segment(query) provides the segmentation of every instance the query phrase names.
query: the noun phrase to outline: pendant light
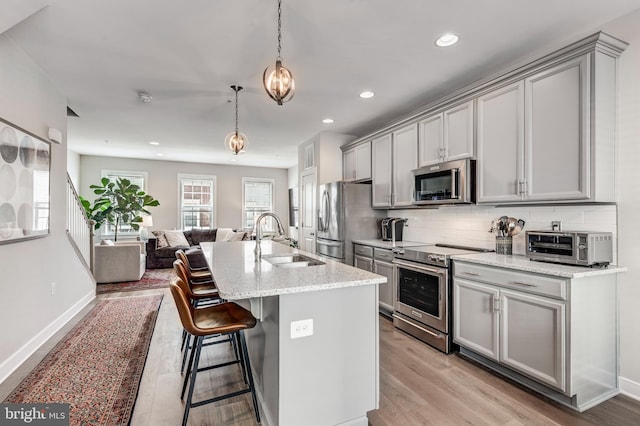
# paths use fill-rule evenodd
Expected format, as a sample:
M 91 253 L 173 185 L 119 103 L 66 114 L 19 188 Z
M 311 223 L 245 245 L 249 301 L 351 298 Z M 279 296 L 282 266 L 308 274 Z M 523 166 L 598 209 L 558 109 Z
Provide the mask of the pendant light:
M 278 55 L 275 64 L 275 68 L 269 72 L 270 66 L 266 68 L 263 74 L 263 84 L 266 91 L 270 98 L 274 100 L 279 105 L 289 101 L 293 98 L 295 91 L 295 85 L 292 74 L 287 68 L 282 65 L 282 59 L 280 55 L 281 51 L 281 0 L 278 0 Z
M 239 132 L 238 127 L 238 92 L 244 89 L 240 86 L 233 85 L 229 87 L 235 92 L 235 131 L 228 134 L 225 139 L 225 144 L 228 149 L 235 155 L 237 155 L 245 152 L 248 141 L 247 137 L 243 134 Z

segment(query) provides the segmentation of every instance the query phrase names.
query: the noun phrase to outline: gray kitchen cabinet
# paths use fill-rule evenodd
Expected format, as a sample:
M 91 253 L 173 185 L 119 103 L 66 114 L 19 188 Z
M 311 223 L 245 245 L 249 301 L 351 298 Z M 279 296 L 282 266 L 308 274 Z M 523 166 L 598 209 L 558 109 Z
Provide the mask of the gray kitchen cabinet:
M 388 134 L 374 138 L 371 143 L 372 157 L 372 207 L 391 207 L 392 175 L 392 134 Z
M 577 410 L 582 411 L 616 394 L 617 386 L 616 275 L 578 274 L 574 278 L 556 276 L 473 263 L 457 258 L 454 262 L 453 301 L 454 306 L 453 341 L 461 346 L 461 353 L 525 385 Z
M 477 203 L 501 203 L 521 200 L 522 196 L 519 190 L 519 184 L 524 174 L 524 82 L 520 81 L 492 91 L 477 98 Z
M 374 248 L 373 271 L 375 273 L 387 277 L 387 284 L 379 284 L 379 307 L 381 312 L 391 316 L 394 311 L 395 302 L 397 297 L 396 294 L 395 268 L 393 264 L 393 255 L 392 250 L 388 249 Z
M 358 255 L 354 255 L 354 266 L 357 268 L 365 270 L 371 272 L 373 272 L 373 259 L 371 258 L 366 257 Z
M 443 162 L 473 157 L 474 153 L 474 100 L 466 102 L 425 118 L 419 122 L 418 166 L 422 167 Z
M 367 141 L 343 152 L 343 162 L 344 166 L 343 177 L 343 181 L 362 181 L 371 180 L 371 141 Z
M 454 278 L 454 316 L 454 341 L 492 360 L 496 361 L 530 377 L 562 391 L 566 390 L 566 367 L 564 343 L 565 335 L 565 303 L 539 296 L 507 290 L 461 278 Z M 520 276 L 513 281 L 524 281 Z M 526 280 L 533 282 L 532 276 Z
M 354 266 L 358 268 L 379 274 L 387 277 L 387 283 L 379 285 L 379 308 L 381 313 L 389 316 L 393 313 L 396 298 L 395 289 L 395 268 L 392 262 L 394 257 L 391 249 L 379 248 L 361 244 L 354 244 Z
M 614 175 L 615 82 L 616 56 L 597 50 L 546 67 L 510 85 L 496 89 L 480 96 L 477 101 L 478 114 L 477 119 L 477 200 L 478 204 L 525 203 L 564 201 L 590 201 L 609 202 L 614 201 L 615 186 Z
M 417 168 L 417 123 L 396 130 L 391 133 L 373 139 L 371 143 L 372 157 L 372 207 L 379 207 L 392 208 L 412 205 L 413 199 L 413 176 L 411 171 Z
M 418 129 L 417 122 L 397 130 L 392 133 L 393 137 L 393 159 L 392 182 L 392 207 L 399 207 L 412 205 L 414 196 L 414 178 L 411 170 L 417 169 L 417 155 Z

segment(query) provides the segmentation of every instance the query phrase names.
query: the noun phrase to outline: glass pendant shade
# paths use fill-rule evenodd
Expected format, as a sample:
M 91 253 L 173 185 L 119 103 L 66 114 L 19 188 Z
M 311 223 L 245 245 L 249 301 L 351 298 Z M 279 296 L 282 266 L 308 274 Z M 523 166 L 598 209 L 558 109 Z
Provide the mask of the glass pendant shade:
M 269 72 L 270 67 L 266 68 L 263 75 L 263 81 L 264 87 L 269 97 L 275 101 L 280 105 L 291 100 L 294 96 L 295 92 L 295 83 L 291 72 L 286 67 L 282 66 L 282 62 L 279 57 L 276 61 L 275 68 Z
M 248 142 L 247 138 L 244 134 L 237 132 L 231 132 L 226 136 L 225 140 L 225 144 L 228 149 L 235 155 L 239 154 L 244 153 Z

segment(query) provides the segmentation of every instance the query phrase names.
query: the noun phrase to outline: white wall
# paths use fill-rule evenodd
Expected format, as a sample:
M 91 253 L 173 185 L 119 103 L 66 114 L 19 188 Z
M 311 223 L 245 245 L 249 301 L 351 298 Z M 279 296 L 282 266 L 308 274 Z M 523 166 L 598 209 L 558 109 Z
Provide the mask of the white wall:
M 17 366 L 85 304 L 95 296 L 95 284 L 79 260 L 66 235 L 66 99 L 34 63 L 6 36 L 0 34 L 0 117 L 47 140 L 48 127 L 54 127 L 63 131 L 63 144 L 51 144 L 51 172 L 50 235 L 45 238 L 0 245 L 0 381 L 4 380 Z M 51 282 L 56 282 L 56 293 L 52 295 Z
M 79 187 L 80 181 L 80 155 L 73 151 L 67 150 L 67 172 L 77 191 Z
M 178 204 L 178 174 L 216 175 L 217 194 L 216 227 L 238 228 L 242 227 L 242 177 L 270 178 L 275 180 L 275 212 L 284 223 L 288 223 L 288 178 L 286 169 L 234 166 L 149 160 L 130 159 L 81 155 L 80 164 L 80 179 L 79 194 L 88 199 L 95 197 L 88 187 L 99 182 L 102 170 L 118 170 L 148 172 L 147 192 L 160 202 L 160 206 L 148 209 L 152 213 L 154 225 L 150 230 L 165 229 L 175 229 L 179 227 Z
M 640 193 L 638 189 L 640 182 L 640 30 L 640 10 L 603 26 L 603 30 L 629 43 L 629 46 L 619 59 L 618 116 L 618 161 L 617 165 L 618 195 L 618 220 L 619 236 L 618 241 L 619 263 L 629 268 L 628 272 L 620 276 L 619 285 L 620 317 L 620 389 L 640 399 L 640 270 L 637 263 L 640 259 L 640 226 L 638 226 L 638 213 L 640 209 Z

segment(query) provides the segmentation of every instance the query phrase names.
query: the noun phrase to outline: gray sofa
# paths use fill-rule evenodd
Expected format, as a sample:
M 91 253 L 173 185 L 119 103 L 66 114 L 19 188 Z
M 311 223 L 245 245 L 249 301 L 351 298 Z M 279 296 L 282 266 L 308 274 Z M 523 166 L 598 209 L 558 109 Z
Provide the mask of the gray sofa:
M 217 240 L 218 229 L 191 229 L 193 230 L 182 231 L 189 245 L 176 247 L 159 247 L 158 239 L 155 235 L 151 236 L 146 244 L 146 269 L 169 268 L 173 267 L 173 263 L 176 259 L 175 252 L 179 249 L 183 249 L 189 256 L 188 249 L 198 249 L 200 242 L 212 242 Z M 202 264 L 202 256 L 197 256 L 193 258 L 189 257 L 190 262 L 192 267 L 205 267 L 208 265 Z M 250 232 L 245 232 L 242 238 L 243 240 L 250 239 Z M 234 230 L 228 229 L 229 231 L 238 232 Z

